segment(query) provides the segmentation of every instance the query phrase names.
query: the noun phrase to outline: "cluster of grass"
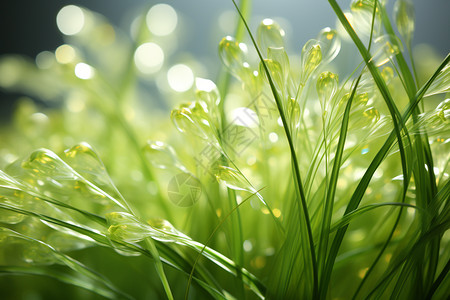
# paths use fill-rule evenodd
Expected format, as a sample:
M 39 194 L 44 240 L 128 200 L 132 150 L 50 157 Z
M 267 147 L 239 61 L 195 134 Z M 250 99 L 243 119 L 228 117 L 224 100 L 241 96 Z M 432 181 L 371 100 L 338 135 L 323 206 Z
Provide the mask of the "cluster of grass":
M 114 29 L 102 18 L 85 10 L 90 26 L 84 33 L 70 38 L 65 50 L 71 58 L 57 63 L 50 52 L 39 67 L 20 57 L 5 57 L 0 62 L 0 84 L 10 89 L 16 88 L 48 102 L 45 109 L 23 98 L 11 124 L 2 128 L 0 187 L 0 273 L 5 297 L 16 298 L 39 294 L 46 298 L 62 296 L 77 299 L 115 298 L 222 299 L 447 299 L 450 295 L 450 254 L 448 230 L 450 226 L 449 134 L 450 100 L 441 97 L 450 90 L 450 55 L 445 58 L 424 83 L 419 80 L 411 50 L 415 13 L 409 0 L 397 0 L 394 11 L 395 31 L 383 0 L 353 0 L 345 14 L 335 0 L 328 1 L 340 22 L 340 30 L 326 28 L 304 45 L 299 56 L 286 54 L 283 28 L 272 19 L 263 19 L 254 34 L 246 22 L 250 14 L 250 1 L 242 0 L 239 6 L 232 0 L 240 17 L 235 36 L 222 38 L 218 52 L 225 68 L 216 82 L 196 77 L 193 89 L 183 94 L 193 100 L 179 104 L 170 114 L 172 125 L 160 114 L 144 109 L 142 85 L 159 81 L 156 75 L 144 76 L 133 65 L 134 50 L 144 42 L 158 40 L 146 30 L 144 17 L 136 20 L 133 40 L 117 30 L 113 39 L 106 38 Z M 350 75 L 340 74 L 334 61 L 341 48 L 340 35 L 345 35 L 359 54 Z M 74 76 L 74 68 L 84 61 L 95 67 L 94 77 Z M 62 282 L 58 289 L 45 288 L 55 280 Z M 177 97 L 168 91 L 166 97 Z

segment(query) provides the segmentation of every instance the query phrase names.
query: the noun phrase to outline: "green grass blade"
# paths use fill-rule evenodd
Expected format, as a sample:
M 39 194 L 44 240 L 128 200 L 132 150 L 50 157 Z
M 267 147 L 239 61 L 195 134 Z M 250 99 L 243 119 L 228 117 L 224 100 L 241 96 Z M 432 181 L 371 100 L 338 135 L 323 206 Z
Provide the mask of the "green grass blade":
M 360 181 L 347 206 L 347 213 L 355 210 L 358 206 L 367 188 L 374 173 L 386 156 L 395 140 L 395 133 L 391 131 L 391 133 L 383 145 L 374 158 Z M 428 89 L 441 71 L 450 61 L 450 54 L 449 54 L 430 78 L 415 95 L 414 100 L 407 108 L 402 117 L 403 123 L 407 121 L 415 108 L 422 99 Z M 331 276 L 331 272 L 338 252 L 348 226 L 345 226 L 338 230 L 333 240 L 332 246 L 331 246 L 327 260 L 326 268 L 325 272 L 329 276 L 320 283 L 327 287 Z
M 308 241 L 309 246 L 314 285 L 313 288 L 313 297 L 316 297 L 318 292 L 318 276 L 317 263 L 314 243 L 309 214 L 305 196 L 304 189 L 301 178 L 298 161 L 289 127 L 283 108 L 280 97 L 274 84 L 272 77 L 253 36 L 249 27 L 237 5 L 235 0 L 232 1 L 242 20 L 245 26 L 260 59 L 269 82 L 283 125 L 284 130 L 288 141 L 296 183 L 296 189 L 298 192 L 299 198 L 301 202 L 298 206 L 299 211 L 299 216 L 303 215 L 305 220 L 308 234 L 306 238 Z
M 318 251 L 318 264 L 321 272 L 321 267 L 325 266 L 330 231 L 330 227 L 333 210 L 333 206 L 339 173 L 341 166 L 345 142 L 347 135 L 351 107 L 361 77 L 361 74 L 356 81 L 352 90 L 352 92 L 347 102 L 342 120 L 339 138 L 334 160 L 333 166 L 330 177 L 330 181 L 328 184 L 328 188 L 326 196 L 321 230 L 320 235 Z M 319 289 L 319 294 L 326 293 L 326 287 L 321 286 Z

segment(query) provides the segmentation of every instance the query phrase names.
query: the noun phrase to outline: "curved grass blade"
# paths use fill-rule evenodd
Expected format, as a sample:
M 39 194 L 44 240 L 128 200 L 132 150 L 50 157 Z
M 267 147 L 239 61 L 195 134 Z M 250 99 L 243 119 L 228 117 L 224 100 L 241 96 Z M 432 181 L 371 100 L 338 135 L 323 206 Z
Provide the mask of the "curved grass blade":
M 265 72 L 271 88 L 282 122 L 285 133 L 288 141 L 289 147 L 291 153 L 292 165 L 294 171 L 296 184 L 296 190 L 299 196 L 300 202 L 298 206 L 299 215 L 304 217 L 307 229 L 307 236 L 305 237 L 308 241 L 309 247 L 309 252 L 313 276 L 313 297 L 317 297 L 318 289 L 318 273 L 314 242 L 308 210 L 303 186 L 299 169 L 298 161 L 288 123 L 284 112 L 282 103 L 267 65 L 264 60 L 255 40 L 245 19 L 235 1 L 236 0 L 232 0 L 233 3 L 242 20 L 256 50 Z
M 196 258 L 192 267 L 192 270 L 189 276 L 188 284 L 187 285 L 185 295 L 185 299 L 188 299 L 190 285 L 192 280 L 193 274 L 199 260 L 204 251 L 206 250 L 207 246 L 217 231 L 230 216 L 233 212 L 237 211 L 238 208 L 249 200 L 252 196 L 256 195 L 257 194 L 253 194 L 248 197 L 238 204 L 228 213 L 224 217 L 214 229 L 208 238 L 204 245 L 204 246 L 198 254 Z M 265 289 L 263 285 L 261 284 L 257 284 L 259 285 L 254 287 L 250 287 L 260 299 L 264 299 Z M 263 189 L 261 189 L 257 191 L 258 193 Z
M 341 165 L 345 142 L 347 134 L 349 120 L 351 107 L 361 76 L 361 74 L 356 81 L 352 90 L 352 92 L 347 102 L 342 120 L 339 139 L 335 155 L 333 166 L 331 173 L 325 200 L 324 212 L 323 217 L 323 222 L 321 228 L 318 250 L 318 259 L 319 269 L 326 264 L 326 255 L 328 247 L 331 220 L 332 216 L 334 199 Z
M 349 202 L 347 209 L 347 213 L 355 210 L 358 206 L 376 170 L 386 156 L 395 140 L 396 133 L 393 130 L 387 139 L 372 161 L 359 183 Z M 450 62 L 450 53 L 443 61 L 435 72 L 416 94 L 413 100 L 409 105 L 402 117 L 403 123 L 407 121 L 415 108 L 422 99 L 427 90 L 443 68 Z M 325 271 L 328 275 L 324 282 L 320 282 L 324 286 L 328 286 L 331 275 L 331 271 L 338 252 L 348 226 L 345 226 L 338 230 L 336 234 L 329 252 Z

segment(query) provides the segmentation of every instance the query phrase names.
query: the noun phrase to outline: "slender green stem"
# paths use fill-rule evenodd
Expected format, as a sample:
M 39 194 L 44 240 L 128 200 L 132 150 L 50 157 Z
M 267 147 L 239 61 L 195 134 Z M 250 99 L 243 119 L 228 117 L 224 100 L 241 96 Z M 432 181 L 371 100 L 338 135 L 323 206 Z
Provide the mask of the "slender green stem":
M 270 84 L 271 89 L 274 96 L 278 111 L 279 111 L 285 133 L 288 141 L 296 183 L 296 189 L 299 193 L 299 197 L 301 202 L 298 207 L 300 215 L 303 214 L 307 228 L 308 240 L 313 272 L 313 298 L 318 297 L 318 274 L 316 257 L 313 236 L 311 226 L 311 221 L 309 216 L 308 209 L 303 186 L 300 173 L 298 161 L 289 127 L 283 110 L 281 101 L 272 79 L 271 75 L 254 38 L 246 21 L 235 1 L 236 0 L 232 0 L 248 32 L 262 64 Z

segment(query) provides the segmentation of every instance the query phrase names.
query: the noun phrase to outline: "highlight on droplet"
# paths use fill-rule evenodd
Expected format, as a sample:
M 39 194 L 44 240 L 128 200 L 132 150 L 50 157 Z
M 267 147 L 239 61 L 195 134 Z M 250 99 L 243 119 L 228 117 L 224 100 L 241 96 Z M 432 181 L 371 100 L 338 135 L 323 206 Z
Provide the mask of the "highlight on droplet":
M 167 4 L 157 4 L 150 8 L 146 16 L 146 22 L 147 26 L 151 33 L 158 36 L 166 36 L 174 32 L 178 22 L 178 17 L 176 12 L 173 7 Z
M 75 67 L 75 75 L 79 78 L 84 80 L 91 79 L 94 75 L 95 72 L 93 68 L 89 65 L 85 63 L 78 63 Z
M 178 92 L 183 92 L 189 90 L 192 86 L 194 82 L 194 75 L 192 69 L 187 66 L 183 64 L 178 64 L 173 66 L 168 70 L 167 75 L 167 79 L 170 87 L 174 90 Z
M 85 16 L 83 11 L 80 7 L 73 5 L 69 5 L 63 7 L 58 13 L 56 19 L 58 29 L 65 35 L 74 35 L 79 33 L 83 29 L 85 22 Z
M 159 45 L 155 43 L 149 42 L 150 43 L 145 43 L 139 46 L 136 50 L 134 56 L 134 60 L 135 64 L 139 71 L 145 74 L 151 74 L 156 72 L 160 70 L 163 64 L 164 60 L 164 53 L 162 49 Z

